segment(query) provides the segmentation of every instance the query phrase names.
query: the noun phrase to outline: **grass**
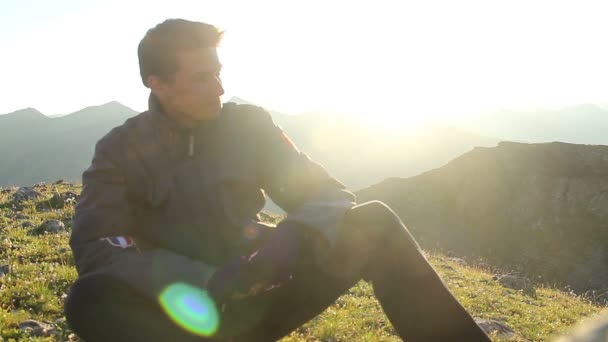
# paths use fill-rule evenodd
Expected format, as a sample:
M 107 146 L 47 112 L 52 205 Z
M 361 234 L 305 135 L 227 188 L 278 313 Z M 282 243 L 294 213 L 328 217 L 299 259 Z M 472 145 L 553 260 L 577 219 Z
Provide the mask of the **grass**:
M 49 219 L 61 219 L 69 229 L 73 210 L 72 206 L 44 211 L 38 209 L 57 192 L 80 192 L 80 187 L 67 184 L 59 184 L 37 189 L 44 195 L 37 200 L 25 203 L 19 208 L 12 204 L 12 192 L 0 194 L 0 266 L 8 265 L 10 269 L 8 274 L 0 278 L 0 341 L 78 341 L 78 337 L 73 336 L 63 317 L 62 308 L 69 286 L 77 277 L 68 243 L 69 233 L 50 235 L 30 236 L 26 233 L 33 228 L 22 228 L 23 221 L 31 221 L 34 228 Z M 512 341 L 549 341 L 555 336 L 569 329 L 574 324 L 599 312 L 603 308 L 575 295 L 550 288 L 537 287 L 537 298 L 532 298 L 517 291 L 505 288 L 492 279 L 492 273 L 481 267 L 463 265 L 455 260 L 438 254 L 429 254 L 428 258 L 442 276 L 449 288 L 474 317 L 502 321 L 518 334 Z M 383 313 L 368 283 L 360 282 L 341 297 L 323 313 L 284 338 L 283 342 L 324 341 L 400 341 L 391 325 Z M 57 329 L 53 335 L 45 337 L 34 337 L 19 328 L 19 323 L 29 319 L 53 323 Z M 23 214 L 28 218 L 16 219 L 16 214 Z M 501 342 L 501 337 L 493 336 L 493 340 Z

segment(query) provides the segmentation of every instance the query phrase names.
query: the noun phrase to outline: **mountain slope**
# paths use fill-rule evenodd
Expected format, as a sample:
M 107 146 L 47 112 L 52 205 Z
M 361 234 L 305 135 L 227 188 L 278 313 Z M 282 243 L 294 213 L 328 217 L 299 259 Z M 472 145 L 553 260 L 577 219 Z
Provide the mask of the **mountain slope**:
M 497 148 L 478 148 L 452 161 L 445 166 L 408 179 L 392 178 L 356 193 L 361 201 L 373 199 L 383 200 L 394 208 L 425 246 L 453 251 L 461 255 L 480 257 L 494 264 L 523 273 L 539 281 L 567 285 L 579 292 L 590 290 L 608 290 L 608 165 L 608 146 L 578 145 L 561 143 L 529 144 L 501 142 Z

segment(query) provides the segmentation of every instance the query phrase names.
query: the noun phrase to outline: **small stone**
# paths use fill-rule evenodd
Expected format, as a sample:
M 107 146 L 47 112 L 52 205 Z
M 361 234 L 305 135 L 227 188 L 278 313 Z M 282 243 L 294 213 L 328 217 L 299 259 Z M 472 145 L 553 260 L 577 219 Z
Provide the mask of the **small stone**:
M 4 277 L 6 275 L 10 272 L 10 265 L 6 264 L 0 266 L 0 277 Z
M 13 247 L 12 241 L 7 237 L 4 237 L 0 242 L 0 250 L 2 251 L 10 249 Z
M 64 223 L 58 220 L 47 220 L 41 225 L 31 230 L 28 234 L 29 235 L 38 235 L 46 233 L 53 234 L 57 234 L 63 232 L 67 231 L 66 230 Z
M 30 221 L 26 221 L 21 224 L 22 229 L 23 228 L 27 228 L 32 227 L 35 225 Z
M 41 322 L 33 320 L 27 320 L 20 323 L 19 326 L 20 329 L 27 332 L 32 336 L 39 337 L 44 337 L 49 336 L 56 333 L 56 329 L 54 325 L 49 323 Z
M 65 180 L 62 179 L 58 180 L 53 183 L 55 185 L 62 184 L 65 182 L 63 181 Z
M 72 192 L 66 192 L 64 193 L 59 193 L 54 195 L 49 201 L 52 208 L 62 208 L 66 205 L 72 205 L 75 203 L 77 196 L 78 195 Z
M 13 196 L 13 200 L 18 203 L 24 201 L 31 200 L 35 200 L 37 199 L 42 195 L 32 187 L 20 187 L 15 193 Z

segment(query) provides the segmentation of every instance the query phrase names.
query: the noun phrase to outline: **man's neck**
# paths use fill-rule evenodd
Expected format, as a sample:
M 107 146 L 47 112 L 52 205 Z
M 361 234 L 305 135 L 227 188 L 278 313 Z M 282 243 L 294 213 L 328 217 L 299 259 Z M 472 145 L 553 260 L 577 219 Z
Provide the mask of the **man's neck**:
M 166 107 L 166 105 L 162 104 L 159 98 L 151 92 L 149 100 L 149 104 L 150 108 L 160 112 L 160 113 L 176 123 L 180 126 L 186 128 L 193 128 L 199 125 L 200 123 L 199 121 L 195 120 L 180 112 Z
M 201 124 L 201 122 L 197 120 L 195 120 L 180 112 L 168 110 L 165 110 L 164 113 L 167 117 L 176 122 L 181 126 L 184 127 L 189 128 L 193 128 Z

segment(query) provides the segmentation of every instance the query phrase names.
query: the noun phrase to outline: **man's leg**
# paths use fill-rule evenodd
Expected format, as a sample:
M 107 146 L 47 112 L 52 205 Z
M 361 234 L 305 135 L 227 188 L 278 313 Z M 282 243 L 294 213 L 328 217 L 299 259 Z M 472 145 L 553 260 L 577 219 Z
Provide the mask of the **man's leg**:
M 65 306 L 65 314 L 70 327 L 82 338 L 87 342 L 130 341 L 152 342 L 157 341 L 203 341 L 204 339 L 188 333 L 172 322 L 162 310 L 159 304 L 152 301 L 115 278 L 102 274 L 93 274 L 81 278 L 74 283 Z
M 372 246 L 368 263 L 363 273 L 365 278 L 371 280 L 375 294 L 391 322 L 401 337 L 409 341 L 491 341 L 445 286 L 442 280 L 424 256 L 418 245 L 398 216 L 387 206 L 381 202 L 373 201 L 356 206 L 346 214 L 342 238 L 348 241 L 344 254 L 351 254 L 345 259 L 354 258 L 362 248 L 368 249 Z
M 237 324 L 244 321 L 249 323 L 251 328 L 235 337 L 232 341 L 262 342 L 275 341 L 287 335 L 302 325 L 320 314 L 360 280 L 360 276 L 346 277 L 335 277 L 310 264 L 301 264 L 297 268 L 292 279 L 279 288 L 272 289 L 267 293 L 247 300 L 235 302 L 227 307 L 227 320 L 233 324 Z M 243 320 L 235 319 L 235 316 L 244 316 L 243 311 L 250 310 L 250 318 Z M 257 320 L 251 318 L 254 314 L 258 316 Z M 230 311 L 237 312 L 233 315 Z
M 381 202 L 374 201 L 354 207 L 347 215 L 336 245 L 326 264 L 318 266 L 309 265 L 299 265 L 292 280 L 279 289 L 272 290 L 267 298 L 256 298 L 266 305 L 265 309 L 256 313 L 262 317 L 253 329 L 239 337 L 236 341 L 272 341 L 281 338 L 324 311 L 339 297 L 362 278 L 372 281 L 374 291 L 388 317 L 400 336 L 408 341 L 460 341 L 473 342 L 490 340 L 448 290 L 439 276 L 425 258 L 417 244 L 396 214 Z M 252 299 L 236 306 L 255 308 L 262 307 Z

